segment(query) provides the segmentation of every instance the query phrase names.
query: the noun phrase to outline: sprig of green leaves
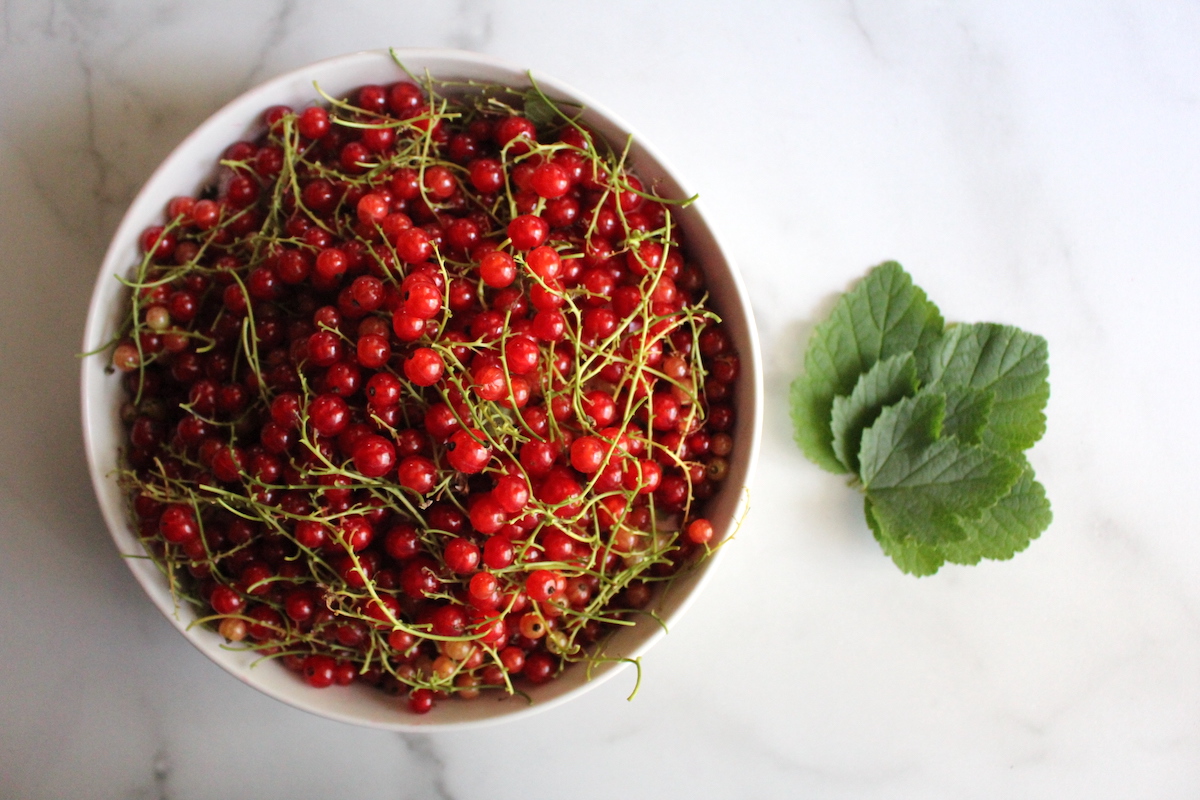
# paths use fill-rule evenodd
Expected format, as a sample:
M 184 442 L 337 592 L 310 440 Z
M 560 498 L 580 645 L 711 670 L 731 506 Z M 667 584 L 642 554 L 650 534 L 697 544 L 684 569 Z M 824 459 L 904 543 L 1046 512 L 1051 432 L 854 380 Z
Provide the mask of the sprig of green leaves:
M 1013 327 L 989 323 L 945 325 L 939 310 L 897 262 L 888 262 L 873 269 L 866 278 L 838 300 L 829 318 L 815 328 L 805 356 L 805 372 L 791 386 L 791 405 L 796 441 L 810 459 L 831 473 L 848 474 L 863 493 L 865 520 L 883 549 L 903 571 L 917 575 L 932 575 L 946 562 L 973 564 L 984 558 L 1005 559 L 1026 548 L 1051 522 L 1050 505 L 1023 453 L 1045 433 L 1044 409 L 1049 396 L 1046 340 Z

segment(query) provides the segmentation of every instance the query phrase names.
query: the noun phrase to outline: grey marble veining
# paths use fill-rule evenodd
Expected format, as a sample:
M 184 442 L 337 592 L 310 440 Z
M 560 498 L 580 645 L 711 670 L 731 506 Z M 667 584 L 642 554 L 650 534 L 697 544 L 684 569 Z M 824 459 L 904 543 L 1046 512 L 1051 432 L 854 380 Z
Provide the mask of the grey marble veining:
M 1198 482 L 1200 306 L 1200 7 L 1180 0 L 1151 3 L 687 2 L 582 4 L 494 2 L 177 2 L 6 0 L 0 7 L 0 347 L 0 721 L 0 798 L 208 798 L 251 797 L 513 798 L 548 792 L 579 797 L 1196 797 L 1200 786 L 1200 548 L 1190 490 Z M 696 188 L 745 275 L 760 324 L 769 396 L 763 454 L 749 519 L 713 582 L 682 623 L 646 657 L 640 695 L 626 703 L 632 679 L 624 676 L 561 708 L 501 728 L 433 737 L 389 734 L 324 721 L 282 705 L 238 683 L 189 647 L 146 600 L 114 551 L 92 499 L 79 435 L 76 357 L 88 298 L 107 240 L 141 183 L 189 130 L 238 93 L 286 69 L 343 52 L 392 45 L 481 50 L 569 81 L 631 121 Z M 900 259 L 952 320 L 1010 322 L 1048 337 L 1051 355 L 1049 430 L 1030 456 L 1055 506 L 1054 526 L 1014 561 L 948 568 L 922 581 L 898 573 L 869 536 L 855 493 L 805 461 L 791 442 L 785 395 L 808 333 L 837 293 L 884 258 Z

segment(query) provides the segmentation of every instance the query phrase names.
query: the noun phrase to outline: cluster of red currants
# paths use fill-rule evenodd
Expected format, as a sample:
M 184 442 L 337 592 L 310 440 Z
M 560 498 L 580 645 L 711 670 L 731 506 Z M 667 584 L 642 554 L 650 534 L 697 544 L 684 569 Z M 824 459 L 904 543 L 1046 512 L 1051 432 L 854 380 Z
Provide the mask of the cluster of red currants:
M 364 681 L 406 694 L 411 709 L 425 713 L 439 697 L 548 681 L 650 600 L 653 588 L 708 551 L 715 532 L 700 510 L 729 472 L 739 356 L 706 300 L 704 274 L 686 259 L 669 202 L 655 196 L 586 130 L 566 115 L 541 128 L 487 98 L 522 96 L 499 87 L 452 99 L 406 82 L 362 88 L 331 107 L 268 108 L 261 137 L 227 147 L 218 182 L 198 196 L 171 200 L 166 224 L 146 229 L 126 334 L 113 350 L 113 363 L 126 374 L 128 439 L 123 476 L 142 539 L 175 583 L 227 640 L 279 659 L 315 687 Z

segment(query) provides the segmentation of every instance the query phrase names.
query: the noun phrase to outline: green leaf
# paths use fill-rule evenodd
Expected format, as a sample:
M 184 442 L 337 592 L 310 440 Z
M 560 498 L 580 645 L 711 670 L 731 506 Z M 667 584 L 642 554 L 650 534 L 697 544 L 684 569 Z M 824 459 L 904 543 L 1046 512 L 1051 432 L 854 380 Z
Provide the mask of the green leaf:
M 884 408 L 915 392 L 917 388 L 916 361 L 914 355 L 910 352 L 879 361 L 860 377 L 848 397 L 840 395 L 834 398 L 832 407 L 831 428 L 833 436 L 832 447 L 839 461 L 851 472 L 858 472 L 858 451 L 863 431 L 872 424 Z
M 995 400 L 981 440 L 984 444 L 999 450 L 1023 451 L 1040 439 L 1045 430 L 1044 409 L 1049 396 L 1047 346 L 1043 338 L 1012 327 L 989 323 L 950 326 L 936 342 L 917 350 L 919 371 L 923 384 L 935 388 L 960 385 L 994 392 Z
M 941 436 L 945 416 L 946 400 L 945 394 L 936 392 L 922 392 L 913 397 L 903 399 L 883 410 L 875 422 L 864 431 L 859 453 L 860 475 L 864 485 L 868 485 L 886 469 L 891 455 L 897 451 L 918 449 L 934 444 Z
M 1046 340 L 1012 327 L 986 323 L 945 328 L 940 313 L 897 263 L 880 264 L 836 303 L 828 319 L 816 326 L 805 353 L 805 371 L 789 388 L 795 439 L 809 458 L 830 472 L 854 474 L 863 493 L 865 519 L 884 552 L 906 573 L 931 576 L 946 562 L 973 564 L 984 558 L 1009 559 L 1049 526 L 1052 516 L 1046 495 L 1021 453 L 1043 435 L 1049 390 Z
M 790 389 L 790 403 L 795 441 L 809 459 L 825 470 L 835 473 L 844 473 L 848 471 L 838 458 L 832 448 L 832 434 L 830 428 L 830 421 L 833 394 L 827 394 L 818 382 L 806 380 L 807 374 L 792 382 Z
M 838 300 L 829 318 L 817 326 L 809 342 L 805 357 L 805 372 L 790 387 L 795 439 L 807 456 L 821 467 L 835 473 L 848 471 L 835 454 L 830 424 L 834 397 L 851 393 L 859 377 L 881 360 L 931 345 L 943 331 L 943 321 L 939 311 L 897 262 L 887 262 L 875 268 L 858 284 Z
M 557 110 L 538 92 L 532 89 L 525 93 L 523 106 L 524 116 L 532 122 L 537 128 L 549 127 L 560 122 L 561 118 Z
M 962 386 L 945 387 L 946 403 L 946 411 L 942 432 L 943 436 L 955 436 L 965 444 L 979 444 L 995 400 L 995 394 L 990 390 L 980 390 Z
M 917 576 L 928 576 L 936 573 L 945 560 L 937 547 L 918 543 L 913 540 L 898 541 L 884 535 L 875 519 L 870 499 L 864 497 L 864 515 L 877 541 L 883 550 L 903 572 Z
M 934 545 L 922 544 L 913 539 L 897 540 L 884 533 L 875 517 L 870 499 L 864 499 L 864 512 L 867 522 L 880 546 L 902 571 L 919 576 L 933 575 L 944 562 L 972 565 L 985 558 L 1005 561 L 1023 550 L 1048 527 L 1052 520 L 1050 506 L 1043 487 L 1035 480 L 1032 468 L 1025 463 L 1022 473 L 1008 494 L 984 512 L 978 520 L 961 522 L 968 535 L 962 540 Z
M 947 561 L 962 564 L 975 564 L 982 558 L 1002 560 L 1009 559 L 1024 549 L 1048 527 L 1052 520 L 1051 508 L 1043 486 L 1035 480 L 1033 468 L 1025 462 L 1021 475 L 1010 491 L 977 520 L 963 522 L 967 535 L 962 541 L 945 543 L 941 549 Z
M 875 424 L 864 432 L 859 456 L 864 490 L 872 504 L 874 517 L 884 536 L 897 541 L 912 539 L 920 544 L 935 545 L 967 537 L 961 519 L 975 519 L 1007 493 L 1020 476 L 1023 466 L 1010 456 L 976 445 L 967 445 L 954 436 L 940 438 L 946 407 L 946 395 L 939 393 L 921 393 L 883 410 Z

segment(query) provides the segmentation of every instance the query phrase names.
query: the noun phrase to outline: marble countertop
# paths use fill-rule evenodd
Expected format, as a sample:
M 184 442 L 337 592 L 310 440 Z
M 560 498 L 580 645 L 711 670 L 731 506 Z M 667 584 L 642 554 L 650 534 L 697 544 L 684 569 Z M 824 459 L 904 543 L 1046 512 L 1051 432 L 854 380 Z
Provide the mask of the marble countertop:
M 8 0 L 0 8 L 0 463 L 0 796 L 7 798 L 379 797 L 384 798 L 652 797 L 977 798 L 1179 798 L 1200 796 L 1200 538 L 1188 487 L 1200 483 L 1196 400 L 1200 395 L 1200 7 L 1191 2 L 690 2 L 566 4 L 549 2 L 173 2 Z M 92 495 L 80 439 L 76 358 L 88 296 L 108 237 L 142 180 L 189 130 L 240 91 L 284 70 L 333 54 L 391 45 L 471 48 L 556 76 L 608 105 L 640 129 L 696 188 L 747 280 L 763 343 L 768 417 L 750 517 L 713 582 L 671 634 L 647 656 L 640 694 L 626 703 L 634 676 L 626 673 L 570 704 L 503 727 L 425 737 L 359 729 L 307 715 L 250 690 L 194 651 L 148 601 L 114 550 Z M 880 260 L 900 259 L 950 319 L 1010 322 L 1049 339 L 1052 383 L 1048 431 L 1030 457 L 1054 504 L 1054 525 L 1014 561 L 953 568 L 920 580 L 901 574 L 878 549 L 845 482 L 809 464 L 792 443 L 785 399 L 808 333 L 833 297 Z

